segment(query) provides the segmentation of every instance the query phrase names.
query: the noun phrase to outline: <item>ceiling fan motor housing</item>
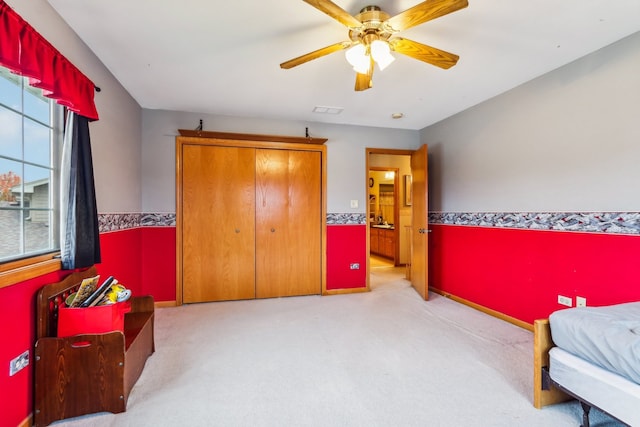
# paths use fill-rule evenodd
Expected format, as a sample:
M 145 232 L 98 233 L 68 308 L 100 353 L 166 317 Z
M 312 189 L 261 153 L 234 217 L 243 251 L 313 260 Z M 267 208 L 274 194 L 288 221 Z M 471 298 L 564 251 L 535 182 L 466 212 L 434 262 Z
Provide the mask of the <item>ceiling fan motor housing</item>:
M 358 28 L 352 28 L 349 33 L 351 40 L 362 42 L 368 45 L 373 40 L 378 39 L 387 40 L 392 34 L 384 29 L 382 23 L 391 17 L 389 14 L 381 10 L 380 7 L 371 5 L 362 8 L 359 14 L 354 17 L 363 24 Z

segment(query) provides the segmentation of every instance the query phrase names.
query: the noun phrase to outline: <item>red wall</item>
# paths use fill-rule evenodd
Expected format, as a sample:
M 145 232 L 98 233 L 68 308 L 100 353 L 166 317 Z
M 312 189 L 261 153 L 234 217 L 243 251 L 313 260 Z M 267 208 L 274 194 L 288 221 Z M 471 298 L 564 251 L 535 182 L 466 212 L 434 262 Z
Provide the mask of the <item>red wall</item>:
M 0 427 L 14 427 L 28 417 L 32 410 L 33 353 L 35 342 L 35 297 L 37 292 L 43 285 L 60 281 L 69 271 L 60 271 L 0 289 L 0 324 L 2 328 L 3 343 L 0 347 L 0 414 Z M 100 234 L 101 242 L 102 262 L 96 266 L 102 276 L 112 275 L 131 290 L 134 295 L 152 294 L 157 301 L 175 301 L 175 227 L 144 227 Z M 30 366 L 9 378 L 8 371 L 9 362 L 28 348 L 30 352 Z
M 143 290 L 141 264 L 142 228 L 132 228 L 125 230 L 103 233 L 100 236 L 102 262 L 97 265 L 98 272 L 105 278 L 112 274 L 118 281 L 131 290 L 133 295 L 141 295 Z
M 156 302 L 161 301 L 175 301 L 176 273 L 175 227 L 143 227 L 101 234 L 102 263 L 97 266 L 99 272 L 103 275 L 112 275 L 128 288 L 132 290 L 133 295 L 153 295 Z
M 142 243 L 141 258 L 143 286 L 141 290 L 140 294 L 150 294 L 154 296 L 155 301 L 176 301 L 176 231 L 175 227 L 142 227 Z
M 66 273 L 55 272 L 9 287 L 0 288 L 0 322 L 3 340 L 0 351 L 0 426 L 14 427 L 20 423 L 31 413 L 32 401 L 33 350 L 35 338 L 35 296 L 38 290 L 45 284 L 60 281 Z M 13 376 L 9 377 L 9 362 L 27 349 L 30 351 L 30 365 Z
M 564 307 L 557 304 L 557 295 L 586 297 L 589 305 L 601 305 L 640 300 L 640 236 L 473 227 L 432 224 L 429 239 L 429 269 L 431 286 L 528 323 Z M 138 295 L 152 294 L 157 301 L 175 301 L 175 227 L 142 227 L 101 234 L 102 262 L 98 267 L 102 275 L 112 274 Z M 4 340 L 0 352 L 0 388 L 0 427 L 16 425 L 25 419 L 31 411 L 32 360 L 30 367 L 9 378 L 7 368 L 9 361 L 28 348 L 33 356 L 35 321 L 35 294 L 42 285 L 60 280 L 68 272 L 57 272 L 5 288 L 0 288 L 0 319 Z M 366 286 L 366 225 L 328 225 L 327 230 L 327 290 L 362 288 Z M 360 270 L 350 270 L 350 263 L 360 263 Z
M 361 288 L 366 287 L 366 225 L 328 225 L 327 230 L 327 290 L 346 289 Z M 360 269 L 356 270 L 350 270 L 350 263 L 360 263 Z
M 640 236 L 617 235 L 613 234 L 507 229 L 432 224 L 429 245 L 430 286 L 529 323 L 538 318 L 546 318 L 552 312 L 565 307 L 557 303 L 558 294 L 573 298 L 580 296 L 587 298 L 587 304 L 596 306 L 640 300 Z

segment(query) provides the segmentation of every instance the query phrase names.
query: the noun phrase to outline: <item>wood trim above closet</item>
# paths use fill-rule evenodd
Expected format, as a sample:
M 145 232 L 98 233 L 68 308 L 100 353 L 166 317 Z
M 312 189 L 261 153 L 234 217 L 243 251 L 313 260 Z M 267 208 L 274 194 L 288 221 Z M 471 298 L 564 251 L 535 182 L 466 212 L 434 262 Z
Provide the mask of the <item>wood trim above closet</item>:
M 296 143 L 322 145 L 329 139 L 325 138 L 299 137 L 274 135 L 252 134 L 234 133 L 211 131 L 188 130 L 182 129 L 178 129 L 180 136 L 208 138 L 238 140 L 261 141 L 269 142 L 290 143 Z

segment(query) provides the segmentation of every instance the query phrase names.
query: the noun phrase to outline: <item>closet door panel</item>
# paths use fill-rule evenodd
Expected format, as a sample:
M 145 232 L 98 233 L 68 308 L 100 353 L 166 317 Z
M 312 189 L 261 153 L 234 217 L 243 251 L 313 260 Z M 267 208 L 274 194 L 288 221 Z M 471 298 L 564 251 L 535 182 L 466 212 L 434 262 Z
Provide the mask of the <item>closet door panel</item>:
M 255 298 L 255 148 L 224 147 L 201 145 L 184 145 L 183 150 L 182 195 L 183 241 L 182 258 L 183 272 L 183 301 L 187 303 Z
M 322 181 L 321 152 L 268 149 L 257 149 L 256 157 L 256 296 L 260 298 L 316 294 L 321 294 L 321 201 Z

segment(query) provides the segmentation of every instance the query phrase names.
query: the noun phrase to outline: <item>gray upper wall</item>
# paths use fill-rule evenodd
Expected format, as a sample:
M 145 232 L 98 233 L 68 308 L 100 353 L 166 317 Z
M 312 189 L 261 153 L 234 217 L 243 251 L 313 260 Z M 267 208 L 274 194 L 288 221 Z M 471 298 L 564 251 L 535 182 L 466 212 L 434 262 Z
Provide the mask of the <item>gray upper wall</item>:
M 490 100 L 422 130 L 420 140 L 430 146 L 430 210 L 448 212 L 640 212 L 640 53 L 640 32 Z
M 499 211 L 640 211 L 640 170 L 635 163 L 640 157 L 640 78 L 640 34 L 636 34 L 564 67 L 419 132 L 377 128 L 203 115 L 195 113 L 143 110 L 91 51 L 66 24 L 45 0 L 6 0 L 13 8 L 103 90 L 95 96 L 100 119 L 91 125 L 98 208 L 100 213 L 175 212 L 175 135 L 178 128 L 194 129 L 202 117 L 206 129 L 232 132 L 295 135 L 304 135 L 304 128 L 309 127 L 312 136 L 328 137 L 328 212 L 365 212 L 366 189 L 365 147 L 416 148 L 423 142 L 430 146 L 430 210 L 466 212 Z M 358 209 L 350 209 L 352 199 L 361 201 Z
M 170 213 L 175 212 L 175 138 L 178 129 L 195 129 L 202 118 L 205 130 L 225 132 L 298 136 L 303 137 L 307 126 L 312 137 L 326 138 L 328 171 L 327 176 L 327 213 L 362 213 L 366 212 L 367 190 L 367 183 L 365 151 L 366 147 L 381 148 L 414 149 L 419 146 L 419 132 L 414 130 L 404 130 L 304 122 L 221 116 L 193 113 L 143 109 L 143 154 L 142 158 L 143 200 L 142 204 L 144 212 L 153 212 Z M 350 200 L 359 200 L 359 207 L 354 209 L 350 207 Z

